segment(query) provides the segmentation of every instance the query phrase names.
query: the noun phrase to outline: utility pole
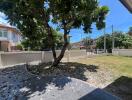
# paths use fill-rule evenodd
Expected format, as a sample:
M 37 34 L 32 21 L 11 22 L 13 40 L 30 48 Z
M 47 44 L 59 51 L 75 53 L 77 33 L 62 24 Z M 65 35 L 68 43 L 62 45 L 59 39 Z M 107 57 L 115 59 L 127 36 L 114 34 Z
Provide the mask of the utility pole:
M 83 41 L 82 34 L 81 32 L 81 47 L 83 45 Z
M 106 29 L 104 27 L 104 51 L 106 54 L 106 35 L 105 31 Z
M 81 41 L 82 39 L 82 32 L 81 34 Z
M 80 50 L 83 49 L 81 48 L 83 44 L 82 37 L 82 33 L 80 33 L 81 38 L 80 43 Z
M 113 28 L 113 24 L 112 27 L 112 49 L 116 48 L 115 47 L 115 38 Z

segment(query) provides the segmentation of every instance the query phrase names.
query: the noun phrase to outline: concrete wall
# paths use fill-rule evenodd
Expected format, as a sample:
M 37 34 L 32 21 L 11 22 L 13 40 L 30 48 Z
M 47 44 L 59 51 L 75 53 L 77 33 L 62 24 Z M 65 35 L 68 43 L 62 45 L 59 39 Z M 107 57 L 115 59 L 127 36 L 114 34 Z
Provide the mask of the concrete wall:
M 132 56 L 132 49 L 113 49 L 112 51 L 112 55 L 121 56 Z
M 70 57 L 74 57 L 85 56 L 87 55 L 86 50 L 72 50 L 68 53 L 70 53 Z
M 0 54 L 1 60 L 1 66 L 7 66 L 12 65 L 21 64 L 34 61 L 41 61 L 42 57 L 42 52 L 12 52 L 4 53 L 4 52 Z
M 29 52 L 1 52 L 0 55 L 0 68 L 5 68 L 6 66 L 10 66 L 20 64 L 22 64 L 34 62 L 49 62 L 53 61 L 53 59 L 52 52 L 50 51 L 31 51 Z M 68 62 L 71 58 L 75 57 L 75 58 L 79 57 L 83 57 L 87 56 L 86 53 L 87 52 L 83 50 L 79 51 L 81 50 L 72 50 L 70 51 L 66 51 L 66 52 L 63 59 L 67 60 Z M 60 51 L 57 51 L 57 56 L 59 55 Z

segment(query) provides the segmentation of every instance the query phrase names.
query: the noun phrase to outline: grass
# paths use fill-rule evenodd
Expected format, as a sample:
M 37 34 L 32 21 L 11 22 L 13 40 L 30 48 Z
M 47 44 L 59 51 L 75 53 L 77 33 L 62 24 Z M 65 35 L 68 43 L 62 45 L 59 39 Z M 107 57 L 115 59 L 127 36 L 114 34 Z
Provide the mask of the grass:
M 116 72 L 116 74 L 118 74 L 124 76 L 132 77 L 132 58 L 130 57 L 115 56 L 99 56 L 95 57 L 86 59 L 81 59 L 80 58 L 79 63 L 89 64 L 93 64 L 101 66 L 99 67 L 104 67 L 112 70 Z

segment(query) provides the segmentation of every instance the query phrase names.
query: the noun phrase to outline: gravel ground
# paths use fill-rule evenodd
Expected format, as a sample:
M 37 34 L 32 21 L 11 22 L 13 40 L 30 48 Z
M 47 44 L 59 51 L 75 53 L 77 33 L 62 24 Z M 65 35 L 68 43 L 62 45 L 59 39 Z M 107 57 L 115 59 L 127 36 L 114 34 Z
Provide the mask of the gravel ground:
M 15 66 L 17 67 L 8 68 L 1 70 L 0 71 L 0 100 L 15 100 L 15 98 L 18 94 L 19 96 L 19 90 L 22 86 L 23 82 L 31 78 L 31 75 L 27 73 L 24 66 Z

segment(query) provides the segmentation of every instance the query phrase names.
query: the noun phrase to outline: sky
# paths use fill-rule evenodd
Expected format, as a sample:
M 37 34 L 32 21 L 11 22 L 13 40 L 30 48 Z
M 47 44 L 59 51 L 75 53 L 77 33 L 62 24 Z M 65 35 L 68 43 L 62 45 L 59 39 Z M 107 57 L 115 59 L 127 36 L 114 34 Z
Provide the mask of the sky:
M 123 6 L 119 0 L 99 0 L 99 2 L 100 6 L 104 6 L 104 5 L 109 7 L 110 10 L 109 13 L 106 18 L 106 33 L 111 33 L 112 31 L 111 25 L 112 26 L 113 24 L 114 30 L 115 31 L 120 31 L 127 32 L 130 26 L 132 26 L 132 14 Z M 92 38 L 96 38 L 104 34 L 103 31 L 104 30 L 99 31 L 94 27 L 93 26 L 92 34 L 87 34 L 89 35 L 84 34 L 83 30 L 82 29 L 78 30 L 75 29 L 70 32 L 72 33 L 70 33 L 72 37 L 71 40 L 71 42 L 75 42 L 81 40 L 81 38 L 85 38 L 87 36 Z
M 132 14 L 123 6 L 119 0 L 99 0 L 99 4 L 100 6 L 104 6 L 104 5 L 109 7 L 110 10 L 109 13 L 106 18 L 106 33 L 111 33 L 112 29 L 111 27 L 113 24 L 114 30 L 115 31 L 120 31 L 127 32 L 130 26 L 132 26 Z M 81 39 L 86 37 L 87 36 L 92 38 L 96 38 L 104 34 L 103 31 L 103 30 L 98 31 L 93 25 L 93 27 L 92 34 L 84 34 L 83 30 L 81 29 L 72 29 L 70 33 L 70 34 L 72 37 L 71 36 L 71 40 L 72 44 L 74 42 L 80 41 Z M 6 20 L 5 21 L 6 16 L 4 14 L 0 13 L 0 23 L 4 23 L 8 24 Z

